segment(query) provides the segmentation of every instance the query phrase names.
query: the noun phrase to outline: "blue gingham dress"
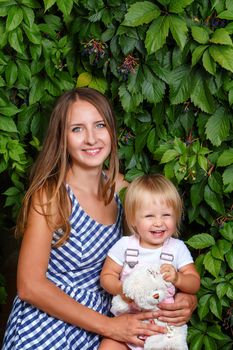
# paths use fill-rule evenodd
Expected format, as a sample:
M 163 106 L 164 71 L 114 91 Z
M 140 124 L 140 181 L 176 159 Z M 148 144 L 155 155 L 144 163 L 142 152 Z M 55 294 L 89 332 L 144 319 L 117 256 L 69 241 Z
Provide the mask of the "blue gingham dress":
M 100 224 L 87 215 L 80 206 L 70 187 L 66 186 L 72 202 L 72 213 L 70 218 L 71 228 L 70 237 L 68 241 L 59 248 L 52 248 L 47 273 L 47 277 L 74 299 L 78 302 L 86 306 L 103 314 L 108 314 L 110 307 L 110 296 L 104 292 L 99 283 L 99 275 L 108 251 L 121 235 L 122 207 L 118 196 L 114 195 L 118 206 L 118 216 L 114 225 L 106 225 Z M 100 340 L 99 336 L 52 317 L 35 307 L 21 300 L 16 296 L 8 322 L 2 350 L 49 350 L 97 350 Z M 61 231 L 54 232 L 53 243 L 60 237 Z

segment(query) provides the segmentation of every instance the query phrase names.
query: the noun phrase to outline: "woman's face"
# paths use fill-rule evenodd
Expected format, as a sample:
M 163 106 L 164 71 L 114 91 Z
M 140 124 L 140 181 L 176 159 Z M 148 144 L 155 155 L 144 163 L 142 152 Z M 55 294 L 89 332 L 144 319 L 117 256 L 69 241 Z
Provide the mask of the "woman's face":
M 69 113 L 67 120 L 67 150 L 72 160 L 72 164 L 75 165 L 86 168 L 98 167 L 102 167 L 104 162 L 108 157 L 111 151 L 111 139 L 103 118 L 95 107 L 87 101 L 78 99 L 71 107 Z

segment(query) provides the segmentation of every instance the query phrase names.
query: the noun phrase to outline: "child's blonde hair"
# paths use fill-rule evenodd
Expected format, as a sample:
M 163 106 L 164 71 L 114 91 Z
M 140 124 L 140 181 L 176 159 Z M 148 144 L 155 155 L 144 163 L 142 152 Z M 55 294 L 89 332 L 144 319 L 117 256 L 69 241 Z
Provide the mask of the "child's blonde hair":
M 176 237 L 178 236 L 178 229 L 180 225 L 182 216 L 183 206 L 182 200 L 174 184 L 164 176 L 160 174 L 151 174 L 149 175 L 144 175 L 140 176 L 132 181 L 128 187 L 126 193 L 124 203 L 124 209 L 126 221 L 129 228 L 131 232 L 136 233 L 135 226 L 136 217 L 138 209 L 140 209 L 143 204 L 143 199 L 146 193 L 153 196 L 158 196 L 163 199 L 166 204 L 173 209 L 176 216 L 176 221 L 177 231 L 172 235 Z

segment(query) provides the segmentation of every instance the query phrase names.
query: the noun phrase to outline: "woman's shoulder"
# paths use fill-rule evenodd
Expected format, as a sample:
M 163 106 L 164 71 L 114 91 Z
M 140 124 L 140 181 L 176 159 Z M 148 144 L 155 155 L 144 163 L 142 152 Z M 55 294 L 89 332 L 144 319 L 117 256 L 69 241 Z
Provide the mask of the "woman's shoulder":
M 116 178 L 116 183 L 115 192 L 118 193 L 123 189 L 128 187 L 129 183 L 125 180 L 124 175 L 122 173 L 118 173 L 117 177 Z M 104 171 L 105 176 L 108 177 L 109 171 L 110 170 L 106 169 Z
M 116 181 L 116 192 L 119 193 L 123 188 L 127 188 L 129 184 L 125 179 L 123 174 L 119 173 L 118 174 Z

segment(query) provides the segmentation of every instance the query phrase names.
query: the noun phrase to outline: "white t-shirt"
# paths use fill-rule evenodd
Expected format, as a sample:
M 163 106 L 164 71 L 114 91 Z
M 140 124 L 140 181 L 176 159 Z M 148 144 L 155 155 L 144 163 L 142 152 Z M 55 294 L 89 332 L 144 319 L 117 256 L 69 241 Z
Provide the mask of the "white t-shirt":
M 174 260 L 172 261 L 172 265 L 178 270 L 186 265 L 194 262 L 190 252 L 184 242 L 178 239 L 174 238 L 169 238 L 172 242 L 172 252 L 174 256 Z M 123 266 L 125 261 L 125 253 L 126 249 L 131 249 L 135 247 L 135 246 L 132 242 L 134 236 L 123 236 L 120 240 L 116 242 L 108 252 L 108 256 L 114 261 L 121 266 Z M 159 265 L 167 262 L 161 260 L 160 257 L 161 252 L 164 251 L 163 247 L 153 249 L 145 248 L 141 247 L 139 243 L 139 250 L 140 262 L 143 262 L 143 264 L 157 264 Z

